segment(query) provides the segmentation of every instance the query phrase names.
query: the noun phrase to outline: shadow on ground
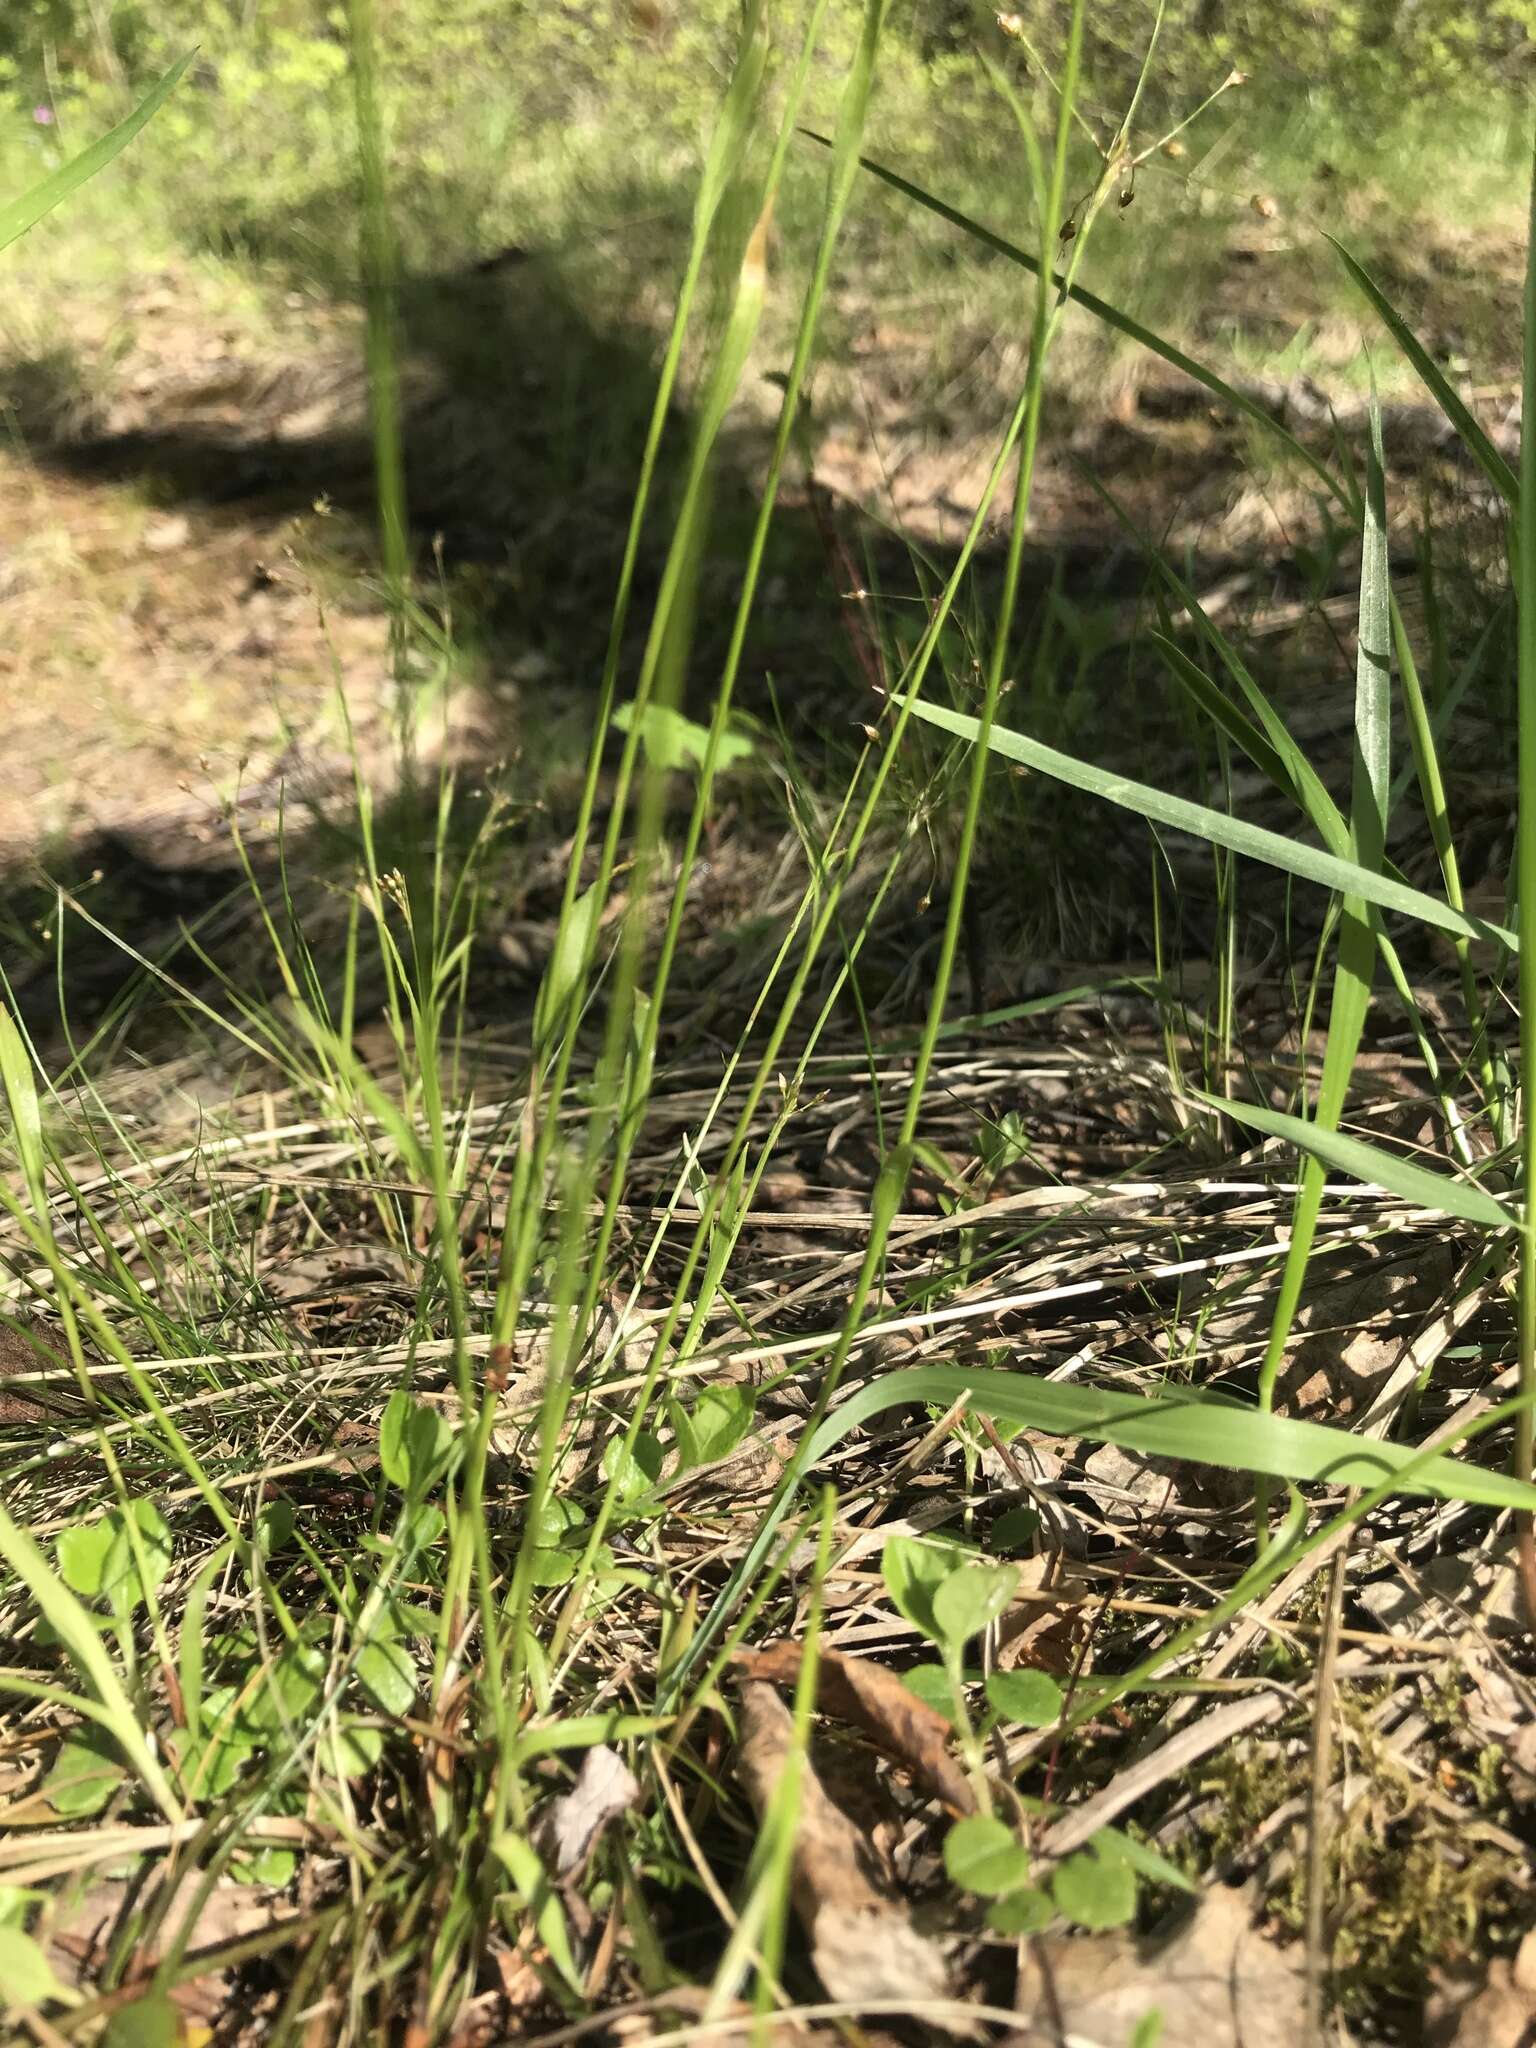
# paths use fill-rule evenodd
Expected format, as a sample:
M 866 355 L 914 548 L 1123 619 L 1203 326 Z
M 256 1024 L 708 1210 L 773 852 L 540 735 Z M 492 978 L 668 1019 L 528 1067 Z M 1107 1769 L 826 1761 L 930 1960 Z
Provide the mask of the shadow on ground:
M 419 578 L 430 611 L 449 614 L 490 687 L 468 754 L 485 764 L 519 751 L 536 763 L 540 727 L 578 733 L 601 672 L 609 612 L 655 386 L 655 334 L 635 321 L 596 325 L 571 283 L 570 258 L 508 248 L 457 274 L 406 278 L 397 309 L 404 457 Z M 326 510 L 346 567 L 369 574 L 375 462 L 356 294 L 310 287 L 289 295 L 305 312 L 279 347 L 212 347 L 167 304 L 149 307 L 109 396 L 82 409 L 58 360 L 18 364 L 6 372 L 13 410 L 41 473 L 87 488 L 132 485 L 162 508 L 237 529 Z M 858 474 L 843 461 L 829 490 L 792 475 L 775 526 L 739 695 L 747 711 L 784 720 L 797 749 L 852 749 L 876 702 L 870 686 L 892 657 L 849 592 L 877 587 L 909 644 L 951 557 L 941 531 L 962 524 L 969 507 L 951 500 L 920 547 L 857 510 Z M 1086 420 L 1043 471 L 1020 611 L 1021 664 L 1047 612 L 1073 623 L 1057 645 L 1080 717 L 1085 693 L 1124 687 L 1124 644 L 1101 621 L 1134 606 L 1145 571 L 1083 478 L 1091 470 L 1155 531 L 1191 503 L 1211 507 L 1213 547 L 1186 565 L 1206 588 L 1240 565 L 1220 550 L 1217 512 L 1246 461 L 1243 437 L 1206 419 L 1181 435 L 1164 421 Z M 82 889 L 93 917 L 202 993 L 218 989 L 203 956 L 239 919 L 250 894 L 228 838 L 139 830 L 120 818 L 109 831 L 47 848 L 49 875 Z M 700 579 L 690 707 L 702 714 L 725 646 L 771 418 L 767 401 L 725 441 Z M 21 863 L 0 906 L 22 962 L 16 996 L 34 1029 L 57 1028 L 52 899 Z M 74 917 L 64 967 L 66 1005 L 77 1030 L 101 1029 L 123 1004 L 133 964 L 91 924 Z M 631 670 L 660 573 L 691 422 L 680 410 L 670 419 L 637 575 Z M 357 831 L 344 786 L 287 836 L 288 874 L 348 874 Z M 524 788 L 539 813 L 512 868 L 533 875 L 538 841 L 560 843 L 560 797 Z M 968 609 L 984 621 L 1002 568 L 994 535 L 978 554 Z M 276 842 L 251 833 L 247 843 L 262 887 L 279 894 Z M 883 424 L 911 447 L 932 427 L 912 399 Z M 404 797 L 392 814 L 406 857 L 429 823 Z M 1278 590 L 1293 568 L 1270 559 L 1264 573 Z M 846 452 L 855 437 L 847 421 L 830 423 Z M 1114 951 L 1117 917 L 1109 915 L 1099 942 Z M 933 462 L 933 493 L 943 496 L 944 464 Z M 513 912 L 540 909 L 510 891 Z

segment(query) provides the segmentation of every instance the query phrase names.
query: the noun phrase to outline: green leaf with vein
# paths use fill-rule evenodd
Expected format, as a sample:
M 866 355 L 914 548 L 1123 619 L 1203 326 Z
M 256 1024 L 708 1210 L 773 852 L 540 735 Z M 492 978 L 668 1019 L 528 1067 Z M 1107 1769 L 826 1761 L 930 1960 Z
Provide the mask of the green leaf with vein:
M 1340 893 L 1352 895 L 1458 935 L 1502 943 L 1514 950 L 1519 946 L 1516 933 L 1457 911 L 1443 901 L 1337 855 L 1299 843 L 1216 810 L 1089 764 L 1009 729 L 998 727 L 988 736 L 990 750 L 1157 823 L 1198 837 Z M 981 732 L 977 718 L 919 700 L 912 700 L 912 711 L 930 724 L 975 744 Z
M 191 51 L 166 72 L 129 116 L 109 132 L 28 191 L 0 207 L 0 249 L 4 248 L 108 165 L 153 116 L 181 78 L 195 53 Z
M 976 1413 L 1053 1434 L 1113 1444 L 1150 1455 L 1172 1457 L 1294 1481 L 1324 1481 L 1335 1486 L 1375 1486 L 1414 1463 L 1403 1490 L 1489 1506 L 1536 1508 L 1536 1487 L 1443 1455 L 1424 1459 L 1412 1446 L 1359 1437 L 1347 1430 L 1262 1413 L 1257 1407 L 1186 1389 L 1153 1396 L 1054 1382 L 1019 1372 L 932 1365 L 891 1373 L 863 1385 L 824 1420 L 810 1444 L 805 1471 L 813 1471 L 855 1428 L 895 1406 L 931 1404 L 944 1410 L 964 1396 Z
M 1496 1230 L 1519 1228 L 1519 1218 L 1492 1193 L 1475 1181 L 1437 1174 L 1401 1156 L 1344 1133 L 1280 1111 L 1202 1094 L 1200 1098 L 1230 1117 L 1264 1134 L 1290 1142 L 1335 1170 L 1366 1183 L 1380 1186 L 1412 1205 Z

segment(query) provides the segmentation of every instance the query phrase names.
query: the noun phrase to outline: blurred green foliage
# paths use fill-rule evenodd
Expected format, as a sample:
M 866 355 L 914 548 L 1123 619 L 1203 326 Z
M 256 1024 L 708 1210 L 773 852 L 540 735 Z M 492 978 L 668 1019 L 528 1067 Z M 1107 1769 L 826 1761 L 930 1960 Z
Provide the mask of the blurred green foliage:
M 1184 93 L 1217 83 L 1226 67 L 1237 67 L 1267 87 L 1288 90 L 1320 87 L 1380 91 L 1411 86 L 1457 89 L 1519 84 L 1528 80 L 1536 53 L 1536 0 L 1167 0 L 1153 73 Z M 1088 74 L 1098 91 L 1126 89 L 1140 65 L 1156 9 L 1140 0 L 1110 0 L 1087 9 Z M 1029 39 L 1045 54 L 1054 54 L 1064 41 L 1072 0 L 1019 0 L 1015 7 Z M 968 10 L 949 6 L 950 32 Z
M 1115 221 L 1094 255 L 1099 279 L 1166 325 L 1216 318 L 1225 245 L 1220 222 L 1262 190 L 1289 216 L 1347 229 L 1366 257 L 1414 209 L 1474 214 L 1502 192 L 1528 126 L 1522 95 L 1536 46 L 1536 0 L 1168 0 L 1136 131 L 1143 148 L 1193 112 L 1237 67 L 1253 81 L 1196 121 L 1169 159 L 1153 156 L 1135 208 Z M 734 47 L 741 0 L 366 0 L 375 23 L 394 221 L 405 275 L 439 278 L 516 249 L 597 252 L 582 274 L 591 319 L 627 316 L 651 279 L 666 274 L 687 218 L 699 154 Z M 0 181 L 22 185 L 120 118 L 126 95 L 195 44 L 199 61 L 95 203 L 133 213 L 134 233 L 276 266 L 277 275 L 344 287 L 356 268 L 357 174 L 347 0 L 0 0 Z M 1002 0 L 1022 36 L 1010 40 L 981 0 L 893 0 L 868 145 L 912 177 L 1012 234 L 1028 234 L 1016 134 L 979 56 L 1007 63 L 1041 123 L 1054 117 L 1050 86 L 1072 0 Z M 844 258 L 869 294 L 932 289 L 928 328 L 965 313 L 954 231 L 872 186 L 845 235 Z M 1091 0 L 1088 114 L 1106 142 L 1134 85 L 1158 11 L 1154 0 Z M 779 259 L 801 261 L 819 213 L 823 158 L 810 146 L 794 154 L 775 217 Z M 807 124 L 827 126 L 857 33 L 860 7 L 841 0 L 828 9 Z M 775 0 L 778 47 L 790 51 L 808 0 Z M 1330 293 L 1310 286 L 1289 300 L 1290 334 Z M 1073 174 L 1085 188 L 1097 168 L 1084 141 Z M 1359 194 L 1349 221 L 1337 211 L 1346 194 Z
M 1277 86 L 1522 83 L 1536 54 L 1536 0 L 1167 0 L 1156 71 L 1180 94 L 1217 82 L 1223 67 L 1235 65 Z M 462 79 L 516 71 L 534 114 L 577 111 L 584 96 L 607 93 L 637 50 L 658 85 L 699 85 L 715 70 L 739 0 L 377 0 L 378 28 L 400 76 L 427 81 L 452 68 Z M 306 44 L 323 48 L 345 38 L 344 9 L 314 0 L 10 0 L 0 14 L 0 57 L 23 83 L 136 74 L 196 41 L 215 66 L 236 62 L 292 69 Z M 1156 14 L 1154 0 L 1097 0 L 1088 10 L 1089 74 L 1099 92 L 1121 91 L 1138 67 Z M 893 8 L 893 28 L 924 60 L 968 52 L 980 36 L 995 41 L 991 9 L 974 0 L 910 0 Z M 1072 0 L 1012 0 L 1029 38 L 1048 57 L 1062 41 Z

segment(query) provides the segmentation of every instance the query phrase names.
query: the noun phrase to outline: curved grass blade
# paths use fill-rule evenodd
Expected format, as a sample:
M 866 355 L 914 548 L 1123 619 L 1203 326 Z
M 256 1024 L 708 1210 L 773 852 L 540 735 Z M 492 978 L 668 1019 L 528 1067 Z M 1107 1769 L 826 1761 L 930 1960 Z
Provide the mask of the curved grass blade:
M 1168 1456 L 1284 1480 L 1346 1486 L 1378 1486 L 1403 1470 L 1405 1490 L 1494 1507 L 1536 1506 L 1536 1489 L 1508 1476 L 1444 1456 L 1425 1457 L 1415 1448 L 1273 1414 L 1197 1391 L 1149 1396 L 1044 1380 L 1022 1373 L 936 1365 L 899 1371 L 866 1383 L 825 1419 L 812 1440 L 806 1468 L 808 1473 L 855 1428 L 893 1406 L 917 1403 L 945 1409 L 964 1397 L 972 1409 L 995 1419 L 1064 1436 L 1084 1437 L 1152 1455 Z
M 1144 347 L 1211 392 L 1218 399 L 1254 420 L 1306 465 L 1339 503 L 1348 504 L 1348 492 L 1329 468 L 1263 408 L 1167 340 L 1086 289 L 1053 272 L 1051 282 L 1095 318 Z M 875 159 L 861 155 L 863 169 L 998 254 L 1038 276 L 1041 270 L 1037 258 Z M 800 132 L 823 146 L 830 146 L 829 138 L 807 127 Z
M 1496 1230 L 1520 1228 L 1520 1217 L 1478 1182 L 1437 1174 L 1398 1155 L 1317 1123 L 1263 1107 L 1202 1094 L 1199 1098 L 1229 1117 L 1264 1134 L 1288 1141 L 1326 1166 L 1369 1185 L 1378 1185 L 1413 1206 Z
M 107 166 L 153 117 L 185 72 L 196 51 L 190 51 L 163 75 L 135 110 L 124 121 L 35 186 L 17 198 L 0 205 L 0 250 L 8 245 Z
M 1190 834 L 1328 888 L 1404 914 L 1436 928 L 1518 949 L 1517 934 L 1461 911 L 1386 874 L 1374 873 L 1351 860 L 1305 845 L 1200 804 L 1093 766 L 1009 729 L 995 726 L 988 737 L 988 747 L 1001 755 L 1160 824 Z M 924 720 L 974 744 L 981 732 L 976 718 L 916 698 L 910 708 Z
M 1518 512 L 1520 500 L 1519 481 L 1452 385 L 1389 301 L 1379 284 L 1337 238 L 1330 234 L 1326 237 L 1335 249 L 1354 283 L 1365 295 L 1441 409 L 1500 495 Z

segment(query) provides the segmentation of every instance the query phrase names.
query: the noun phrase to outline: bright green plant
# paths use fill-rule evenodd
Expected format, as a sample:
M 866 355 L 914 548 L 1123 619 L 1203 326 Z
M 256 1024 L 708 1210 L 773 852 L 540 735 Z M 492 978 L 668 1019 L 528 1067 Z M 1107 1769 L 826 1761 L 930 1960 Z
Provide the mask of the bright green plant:
M 881 1565 L 887 1591 L 902 1617 L 941 1652 L 939 1666 L 917 1666 L 905 1675 L 909 1688 L 950 1717 L 980 1799 L 991 1800 L 985 1767 L 991 1735 L 1006 1728 L 1046 1729 L 1060 1721 L 1065 1703 L 1062 1687 L 1047 1673 L 1035 1670 L 991 1671 L 981 1683 L 987 1711 L 974 1717 L 967 1698 L 973 1679 L 964 1666 L 965 1647 L 1008 1610 L 1021 1577 L 1017 1566 L 982 1562 L 956 1544 L 893 1537 L 885 1546 Z M 945 1868 L 954 1883 L 988 1900 L 987 1919 L 997 1933 L 1035 1932 L 1057 1914 L 1089 1929 L 1120 1925 L 1134 1916 L 1137 1899 L 1136 1847 L 1114 1830 L 1099 1831 L 1081 1852 L 1061 1861 L 1043 1882 L 1037 1881 L 1031 1857 L 1014 1830 L 987 1810 L 953 1823 L 944 1839 Z M 1166 1880 L 1169 1868 L 1141 1851 L 1142 1867 Z

